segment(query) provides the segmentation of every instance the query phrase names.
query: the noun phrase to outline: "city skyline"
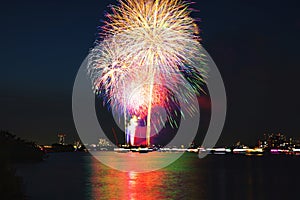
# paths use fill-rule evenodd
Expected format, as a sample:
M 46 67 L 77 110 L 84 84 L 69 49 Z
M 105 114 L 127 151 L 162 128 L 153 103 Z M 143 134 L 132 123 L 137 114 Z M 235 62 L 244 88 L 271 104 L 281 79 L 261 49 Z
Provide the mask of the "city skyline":
M 274 132 L 276 133 L 264 133 L 259 136 L 256 141 L 256 142 L 251 144 L 241 140 L 237 140 L 232 143 L 223 145 L 225 147 L 237 146 L 241 145 L 243 146 L 263 148 L 273 147 L 275 148 L 284 147 L 284 144 L 290 145 L 292 144 L 298 146 L 300 145 L 300 136 L 298 137 L 292 137 L 289 135 L 284 133 L 278 132 Z M 56 134 L 56 140 L 51 142 L 45 143 L 39 143 L 39 145 L 43 145 L 60 144 L 64 145 L 77 143 L 81 141 L 79 138 L 75 138 L 71 135 L 72 138 L 68 137 L 68 133 L 61 133 L 61 132 Z M 84 145 L 88 145 L 107 144 L 111 144 L 107 146 L 119 146 L 126 145 L 125 140 L 120 143 L 116 144 L 116 142 L 111 140 L 108 137 L 106 138 L 99 137 L 98 139 L 89 143 L 83 144 Z M 269 144 L 274 144 L 276 140 L 276 136 L 282 139 L 278 141 L 278 145 L 276 146 L 272 146 Z M 189 145 L 191 145 L 195 143 L 195 141 L 191 141 Z M 158 143 L 153 143 L 154 146 L 161 145 Z M 199 144 L 194 144 L 199 147 L 204 147 Z M 204 148 L 212 148 L 214 147 L 207 146 Z M 179 144 L 178 147 L 183 145 L 184 144 Z M 169 146 L 167 143 L 165 146 Z M 187 147 L 187 144 L 183 146 Z M 137 144 L 136 146 L 141 146 Z M 220 147 L 216 145 L 215 147 Z M 122 136 L 125 137 L 125 135 Z

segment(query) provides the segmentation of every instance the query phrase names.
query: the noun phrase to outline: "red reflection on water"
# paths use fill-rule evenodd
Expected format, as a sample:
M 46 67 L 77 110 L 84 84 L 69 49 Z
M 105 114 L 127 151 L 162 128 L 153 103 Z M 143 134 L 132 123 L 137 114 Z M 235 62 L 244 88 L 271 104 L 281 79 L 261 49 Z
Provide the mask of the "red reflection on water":
M 93 159 L 92 168 L 92 172 L 90 180 L 91 184 L 92 199 L 127 199 L 131 200 L 148 199 L 162 199 L 166 198 L 166 194 L 164 194 L 164 179 L 166 175 L 164 171 L 156 171 L 145 173 L 137 173 L 132 171 L 128 172 L 121 172 L 110 168 L 105 166 L 97 161 L 98 160 Z M 130 163 L 133 165 L 135 163 Z

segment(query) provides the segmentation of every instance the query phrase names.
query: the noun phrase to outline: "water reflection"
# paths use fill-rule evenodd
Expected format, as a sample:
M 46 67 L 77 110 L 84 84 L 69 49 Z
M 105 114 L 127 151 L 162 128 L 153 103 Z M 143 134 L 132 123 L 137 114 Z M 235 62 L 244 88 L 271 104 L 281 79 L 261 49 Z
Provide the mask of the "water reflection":
M 122 172 L 105 167 L 97 161 L 98 160 L 93 159 L 91 165 L 92 169 L 92 173 L 90 179 L 92 190 L 91 199 L 128 199 L 132 200 L 145 199 L 162 199 L 166 198 L 165 194 L 162 190 L 166 173 L 165 171 L 159 171 L 144 173 L 138 173 L 133 171 L 127 172 Z
M 250 157 L 228 156 L 210 156 L 204 159 L 200 160 L 196 154 L 186 154 L 173 164 L 161 170 L 145 173 L 137 173 L 133 171 L 127 172 L 121 172 L 107 167 L 88 154 L 72 153 L 52 154 L 46 161 L 40 163 L 21 165 L 18 166 L 18 174 L 24 178 L 25 190 L 27 196 L 33 200 L 62 200 L 66 199 L 79 200 L 100 200 L 111 200 L 128 199 L 132 200 L 149 199 L 221 199 L 288 199 L 298 193 L 300 174 L 299 176 L 300 162 L 299 157 Z M 133 162 L 132 165 L 137 164 Z
M 206 185 L 202 183 L 207 179 L 206 171 L 200 170 L 196 165 L 192 164 L 195 159 L 198 159 L 196 154 L 192 154 L 193 158 L 192 160 L 189 156 L 183 158 L 166 168 L 156 171 L 144 173 L 138 173 L 133 171 L 125 172 L 121 172 L 105 166 L 95 159 L 90 157 L 90 164 L 86 170 L 90 170 L 87 182 L 89 182 L 87 190 L 91 190 L 90 195 L 85 199 L 128 199 L 132 200 L 147 199 L 207 199 Z M 148 160 L 149 164 L 151 164 L 152 160 Z M 137 164 L 133 162 L 132 165 Z

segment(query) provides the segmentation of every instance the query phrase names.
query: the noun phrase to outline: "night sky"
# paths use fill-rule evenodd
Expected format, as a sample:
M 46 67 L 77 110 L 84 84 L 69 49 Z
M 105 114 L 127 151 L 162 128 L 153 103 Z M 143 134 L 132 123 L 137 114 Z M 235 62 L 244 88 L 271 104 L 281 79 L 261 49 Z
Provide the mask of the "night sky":
M 264 133 L 280 132 L 290 136 L 300 138 L 300 107 L 299 80 L 300 68 L 299 64 L 300 30 L 299 2 L 288 0 L 240 0 L 198 0 L 192 7 L 199 11 L 192 16 L 202 19 L 199 23 L 201 30 L 202 43 L 216 63 L 223 77 L 227 93 L 228 109 L 226 123 L 218 144 L 231 144 L 238 140 L 249 144 L 253 143 Z M 72 118 L 72 88 L 77 71 L 88 52 L 93 46 L 97 33 L 97 29 L 104 17 L 108 5 L 117 1 L 113 0 L 93 0 L 85 1 L 71 0 L 58 1 L 60 0 L 45 1 L 31 0 L 25 1 L 12 0 L 2 1 L 0 9 L 1 33 L 1 55 L 0 92 L 0 129 L 9 130 L 20 137 L 40 143 L 50 144 L 57 141 L 57 132 L 67 133 L 67 143 L 78 137 Z

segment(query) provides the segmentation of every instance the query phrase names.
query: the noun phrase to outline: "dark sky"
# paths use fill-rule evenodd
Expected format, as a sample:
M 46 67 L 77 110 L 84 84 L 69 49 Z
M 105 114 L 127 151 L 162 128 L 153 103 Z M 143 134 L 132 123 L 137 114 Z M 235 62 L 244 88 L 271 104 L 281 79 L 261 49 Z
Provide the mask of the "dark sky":
M 199 11 L 193 15 L 202 19 L 199 25 L 202 30 L 201 34 L 203 45 L 216 63 L 224 79 L 228 101 L 228 110 L 226 122 L 219 144 L 230 144 L 239 139 L 247 143 L 254 143 L 262 133 L 281 132 L 291 136 L 300 138 L 300 109 L 299 80 L 300 68 L 299 64 L 300 30 L 299 2 L 290 0 L 241 0 L 199 0 L 192 6 Z M 51 143 L 57 140 L 57 132 L 64 132 L 68 134 L 67 139 L 71 142 L 76 133 L 72 117 L 71 97 L 73 84 L 78 68 L 92 46 L 96 37 L 97 27 L 104 18 L 104 13 L 108 10 L 107 5 L 117 2 L 112 0 L 63 0 L 42 1 L 34 0 L 22 1 L 18 0 L 2 1 L 0 9 L 1 34 L 0 113 L 0 129 L 8 130 L 21 137 L 43 143 Z

